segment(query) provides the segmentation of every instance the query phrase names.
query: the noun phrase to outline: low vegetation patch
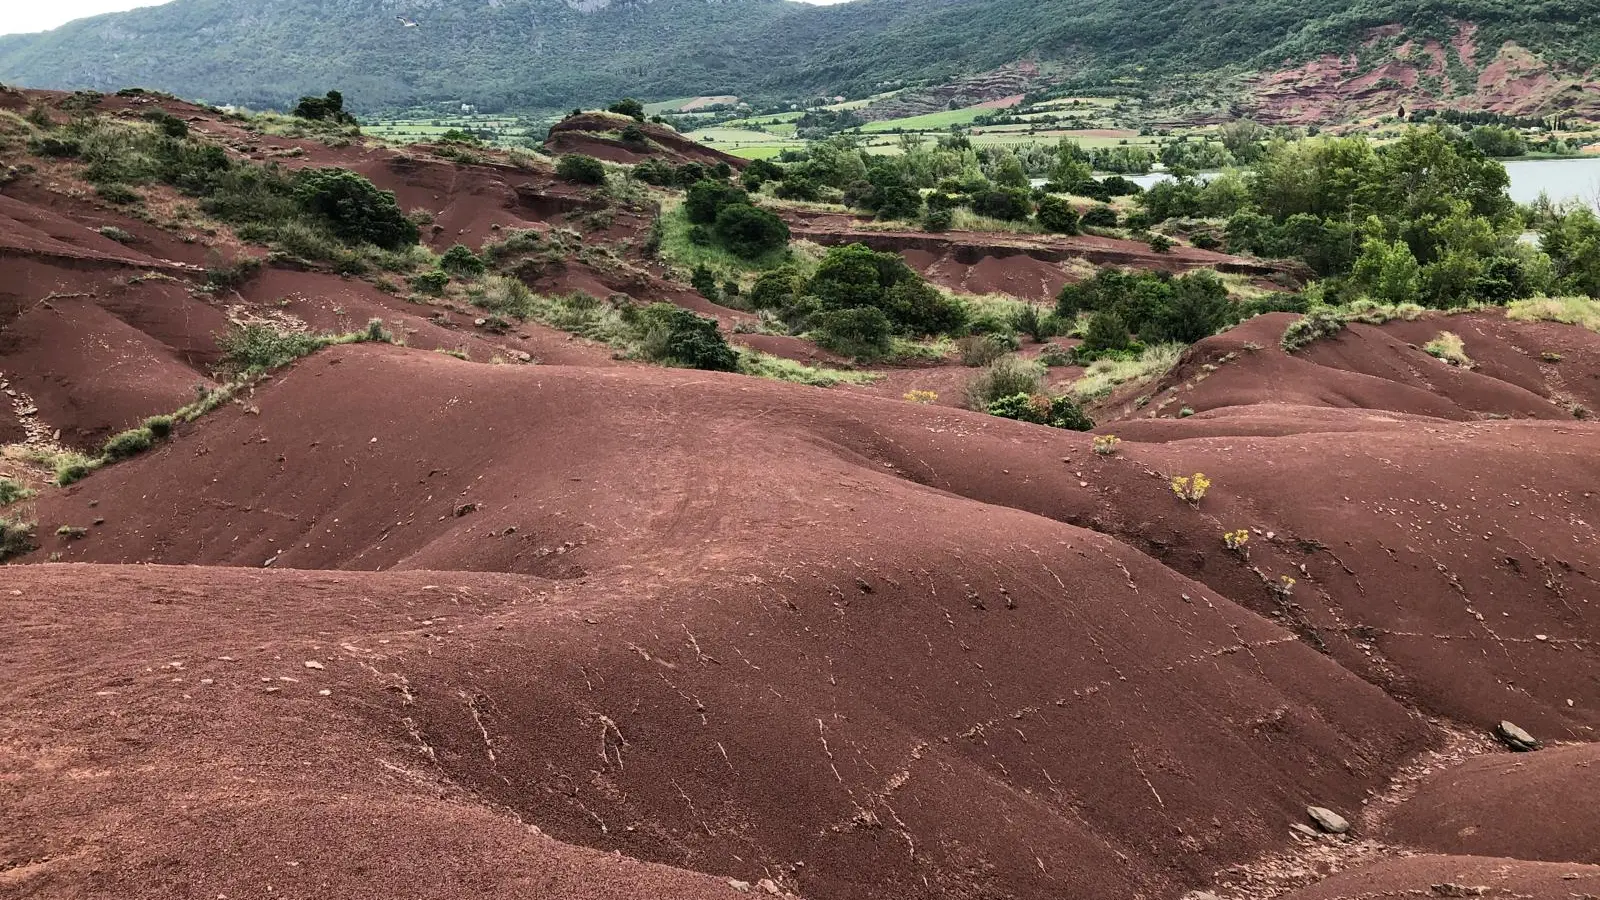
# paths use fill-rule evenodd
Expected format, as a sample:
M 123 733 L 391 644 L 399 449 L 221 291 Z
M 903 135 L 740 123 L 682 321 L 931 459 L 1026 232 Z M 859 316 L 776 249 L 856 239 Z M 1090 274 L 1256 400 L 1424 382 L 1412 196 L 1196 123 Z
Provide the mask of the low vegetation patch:
M 11 478 L 0 478 L 0 508 L 35 496 L 36 492 L 29 488 L 21 481 Z
M 1185 348 L 1180 344 L 1160 344 L 1145 348 L 1132 358 L 1120 357 L 1107 357 L 1096 360 L 1087 367 L 1083 376 L 1071 385 L 1071 394 L 1081 404 L 1105 397 L 1119 386 L 1158 378 L 1176 366 Z
M 37 548 L 34 540 L 35 524 L 12 518 L 0 517 L 0 562 L 28 553 Z
M 1469 369 L 1474 367 L 1474 363 L 1466 353 L 1463 339 L 1451 332 L 1445 331 L 1423 346 L 1424 351 L 1437 358 L 1456 366 Z
M 1293 352 L 1318 340 L 1337 335 L 1345 328 L 1346 318 L 1336 311 L 1324 310 L 1305 315 L 1289 324 L 1286 328 L 1280 342 L 1281 348 L 1286 352 Z
M 385 328 L 381 319 L 372 319 L 364 330 L 342 334 L 321 334 L 283 331 L 268 325 L 256 324 L 240 326 L 219 338 L 218 343 L 223 352 L 223 369 L 236 377 L 249 377 L 282 367 L 327 346 L 368 342 L 395 343 L 394 336 Z
M 1095 425 L 1076 403 L 1066 397 L 1052 397 L 1043 393 L 1018 393 L 998 398 L 988 404 L 987 411 L 992 415 L 1058 428 L 1077 431 L 1088 431 Z
M 1590 297 L 1571 296 L 1554 298 L 1539 297 L 1513 302 L 1507 306 L 1507 318 L 1518 321 L 1547 321 L 1578 325 L 1600 333 L 1600 301 Z

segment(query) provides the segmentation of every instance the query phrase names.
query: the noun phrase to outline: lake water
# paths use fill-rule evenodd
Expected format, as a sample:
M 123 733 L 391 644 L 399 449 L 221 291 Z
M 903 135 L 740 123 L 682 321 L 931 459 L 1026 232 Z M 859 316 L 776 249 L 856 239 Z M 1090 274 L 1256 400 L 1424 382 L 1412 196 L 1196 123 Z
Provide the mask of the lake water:
M 1515 160 L 1504 162 L 1510 181 L 1509 194 L 1514 201 L 1524 203 L 1533 201 L 1544 192 L 1554 201 L 1578 200 L 1600 209 L 1600 156 L 1563 159 Z M 1146 188 L 1172 177 L 1160 171 L 1144 175 L 1128 176 L 1129 180 Z M 1218 173 L 1198 173 L 1200 179 L 1214 178 Z

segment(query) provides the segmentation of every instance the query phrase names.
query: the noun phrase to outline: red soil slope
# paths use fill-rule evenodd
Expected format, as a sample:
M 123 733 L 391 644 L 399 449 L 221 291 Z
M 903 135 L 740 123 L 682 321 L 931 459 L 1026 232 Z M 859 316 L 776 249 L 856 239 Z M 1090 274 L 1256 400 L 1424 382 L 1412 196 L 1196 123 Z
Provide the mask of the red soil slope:
M 1444 853 L 1600 865 L 1600 817 L 1589 814 L 1600 800 L 1600 744 L 1585 744 L 1553 748 L 1530 754 L 1499 754 L 1474 760 L 1463 767 L 1435 774 L 1387 823 L 1386 832 L 1396 840 Z
M 1239 408 L 1263 403 L 1385 411 L 1444 419 L 1525 418 L 1571 421 L 1573 404 L 1593 409 L 1600 396 L 1600 335 L 1580 328 L 1544 323 L 1511 323 L 1499 311 L 1446 316 L 1431 314 L 1412 323 L 1398 320 L 1379 326 L 1352 323 L 1342 332 L 1287 354 L 1279 346 L 1285 328 L 1298 317 L 1291 314 L 1262 315 L 1191 347 L 1180 366 L 1154 386 L 1140 389 L 1152 402 L 1137 408 L 1119 394 L 1108 407 L 1125 416 L 1175 417 L 1184 407 L 1197 412 Z M 1420 348 L 1445 330 L 1461 336 L 1475 368 L 1457 368 L 1426 353 Z M 1547 362 L 1546 352 L 1556 352 L 1560 362 Z
M 552 126 L 545 147 L 554 153 L 579 153 L 618 163 L 636 163 L 651 157 L 664 159 L 675 165 L 693 162 L 712 166 L 723 162 L 736 169 L 742 169 L 749 161 L 693 141 L 669 127 L 647 122 L 635 122 L 625 117 L 602 113 L 588 113 L 568 117 Z M 641 130 L 648 142 L 643 145 L 630 145 L 620 139 L 620 131 L 630 126 Z
M 5 510 L 37 523 L 40 548 L 0 579 L 0 773 L 0 886 L 23 896 L 732 897 L 741 889 L 822 898 L 1161 898 L 1210 887 L 1232 900 L 1263 900 L 1363 861 L 1294 897 L 1577 896 L 1600 891 L 1590 772 L 1600 714 L 1595 603 L 1600 600 L 1600 428 L 1571 414 L 1600 404 L 1600 339 L 1585 330 L 1482 313 L 1357 326 L 1288 355 L 1277 345 L 1289 316 L 1264 316 L 1198 345 L 1158 384 L 1124 387 L 1094 411 L 1119 451 L 1096 455 L 1088 436 L 897 399 L 912 386 L 955 397 L 971 369 L 906 368 L 867 388 L 823 390 L 715 373 L 614 364 L 609 351 L 533 325 L 496 337 L 474 328 L 470 308 L 416 305 L 365 280 L 271 267 L 234 289 L 204 290 L 198 268 L 249 251 L 233 240 L 130 222 L 64 191 L 62 165 L 6 185 L 0 207 L 0 437 L 54 431 L 80 445 L 186 400 L 217 362 L 216 332 L 256 318 L 343 331 L 381 317 L 409 346 L 338 346 L 298 362 L 144 454 Z M 291 147 L 196 111 L 190 118 L 255 158 L 354 166 L 436 217 L 435 248 L 513 227 L 582 229 L 583 253 L 531 253 L 523 276 L 539 289 L 672 301 L 734 324 L 750 316 L 707 304 L 627 252 L 645 217 L 535 169 L 445 162 L 426 149 Z M 1259 264 L 1092 240 L 871 232 L 812 218 L 817 234 L 878 240 L 949 283 L 1044 298 L 1074 258 L 1170 267 Z M 1312 803 L 1349 817 L 1352 839 L 1297 835 Z M 1474 368 L 1454 368 L 1417 349 L 1445 329 L 1462 337 Z M 1506 718 L 1551 747 L 1513 756 L 1484 737 Z M 828 361 L 800 339 L 739 335 L 770 353 Z M 1174 497 L 1169 478 L 1200 471 L 1213 483 L 1198 505 Z M 1292 875 L 1267 892 L 1246 875 L 1271 864 Z M 1248 531 L 1247 553 L 1225 549 L 1222 533 Z M 544 366 L 486 365 L 530 353 Z
M 303 363 L 253 399 L 259 415 L 225 412 L 196 434 L 38 506 L 41 522 L 101 516 L 107 524 L 62 551 L 71 559 L 182 561 L 315 568 L 498 570 L 560 580 L 573 611 L 556 614 L 532 590 L 517 617 L 459 622 L 462 635 L 405 665 L 421 706 L 411 714 L 450 775 L 566 839 L 738 877 L 752 861 L 807 864 L 793 876 L 805 894 L 961 896 L 973 878 L 1033 897 L 1073 884 L 1081 896 L 1124 896 L 1129 884 L 1165 893 L 1277 840 L 1281 824 L 1313 797 L 1348 807 L 1421 737 L 1420 722 L 1283 631 L 1104 537 L 1037 517 L 918 486 L 909 450 L 935 473 L 961 462 L 912 445 L 934 423 L 992 437 L 996 451 L 1036 430 L 1012 423 L 704 373 L 485 368 L 391 350 L 352 347 Z M 621 763 L 598 760 L 603 714 L 627 740 Z M 492 761 L 459 694 L 493 711 Z M 1105 764 L 1130 750 L 1149 763 L 1113 774 Z M 758 474 L 779 466 L 787 473 L 776 497 Z M 177 509 L 200 510 L 180 528 L 156 526 Z M 162 480 L 161 499 L 139 498 L 147 478 Z M 752 442 L 749 422 L 782 407 Z M 1005 821 L 1024 824 L 1030 846 L 1016 844 Z M 377 386 L 414 385 L 402 398 Z

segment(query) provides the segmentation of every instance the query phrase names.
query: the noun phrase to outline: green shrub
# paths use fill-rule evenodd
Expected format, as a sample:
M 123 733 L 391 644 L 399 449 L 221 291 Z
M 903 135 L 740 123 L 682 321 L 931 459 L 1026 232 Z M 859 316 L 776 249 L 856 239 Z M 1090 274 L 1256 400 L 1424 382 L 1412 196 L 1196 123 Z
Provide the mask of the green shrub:
M 703 180 L 694 184 L 688 189 L 684 203 L 685 214 L 690 222 L 707 225 L 715 223 L 724 207 L 749 204 L 749 196 L 743 189 L 725 182 L 710 180 Z
M 157 109 L 146 112 L 143 118 L 155 125 L 168 137 L 180 139 L 188 137 L 189 128 L 186 122 L 172 115 L 164 110 Z
M 116 242 L 125 244 L 133 242 L 135 239 L 133 235 L 125 230 L 116 226 L 107 225 L 95 229 L 100 235 Z
M 12 478 L 0 478 L 0 506 L 5 506 L 35 496 L 36 492 L 28 488 L 21 482 Z
M 769 211 L 742 204 L 731 204 L 723 207 L 716 215 L 715 230 L 724 245 L 733 253 L 747 259 L 754 259 L 784 247 L 789 241 L 789 229 L 782 219 Z
M 1075 354 L 1069 349 L 1053 343 L 1045 346 L 1037 358 L 1038 362 L 1048 368 L 1055 368 L 1076 365 Z
M 1118 224 L 1117 212 L 1111 207 L 1103 204 L 1092 207 L 1084 212 L 1080 220 L 1082 226 L 1106 228 L 1115 228 Z
M 657 158 L 652 157 L 641 161 L 633 167 L 632 171 L 635 178 L 648 184 L 659 186 L 670 186 L 676 183 L 675 171 L 671 164 Z
M 449 274 L 443 271 L 436 269 L 411 277 L 409 282 L 413 289 L 421 293 L 431 296 L 437 296 L 442 295 L 449 283 Z
M 473 278 L 483 275 L 487 267 L 486 262 L 465 246 L 458 243 L 449 248 L 439 259 L 438 268 L 458 278 Z
M 1147 243 L 1153 251 L 1157 253 L 1168 253 L 1175 246 L 1175 242 L 1170 238 L 1161 234 L 1152 234 Z
M 309 120 L 333 122 L 339 124 L 356 124 L 356 118 L 344 110 L 344 100 L 340 91 L 332 90 L 322 98 L 308 96 L 301 98 L 291 114 L 296 117 Z
M 30 552 L 36 548 L 34 541 L 34 524 L 6 518 L 0 518 L 0 562 Z
M 714 302 L 719 302 L 723 299 L 716 274 L 705 264 L 699 264 L 691 272 L 690 283 L 702 296 Z
M 206 280 L 208 285 L 220 288 L 233 288 L 243 284 L 256 274 L 262 267 L 263 263 L 261 259 L 255 257 L 241 256 L 230 262 L 225 263 L 221 262 L 206 268 Z
M 1000 188 L 976 192 L 969 197 L 968 206 L 974 213 L 1003 221 L 1025 221 L 1033 213 L 1033 207 L 1029 192 L 1022 188 Z
M 935 208 L 930 205 L 923 218 L 922 224 L 923 230 L 933 233 L 945 232 L 951 228 L 954 220 L 954 211 L 947 207 Z
M 821 346 L 834 352 L 859 359 L 876 359 L 888 354 L 892 345 L 893 324 L 881 310 L 870 306 L 823 312 L 816 319 L 815 341 Z
M 327 341 L 314 334 L 284 332 L 267 325 L 253 324 L 237 327 L 217 340 L 223 352 L 223 365 L 231 371 L 239 373 L 261 372 L 281 367 L 326 345 Z
M 721 333 L 717 321 L 699 316 L 690 311 L 669 303 L 654 303 L 640 310 L 629 307 L 642 336 L 640 340 L 641 355 L 652 361 L 690 368 L 718 371 L 735 371 L 739 359 Z
M 175 424 L 175 417 L 171 415 L 158 415 L 147 418 L 143 424 L 144 428 L 149 431 L 153 438 L 157 440 L 164 440 L 170 436 Z
M 1079 216 L 1067 201 L 1057 196 L 1047 195 L 1039 201 L 1036 215 L 1039 225 L 1054 233 L 1073 235 L 1079 233 Z
M 961 338 L 956 341 L 958 357 L 964 366 L 973 367 L 987 366 L 1007 354 L 1011 348 L 996 336 L 988 334 L 979 334 Z
M 122 432 L 111 438 L 104 446 L 102 452 L 105 457 L 111 460 L 122 460 L 136 456 L 150 449 L 156 440 L 151 430 L 145 427 L 141 427 Z
M 1041 393 L 1043 383 L 1043 369 L 1035 363 L 1013 356 L 1004 356 L 994 361 L 969 381 L 966 387 L 966 400 L 968 408 L 985 412 L 995 400 L 1019 394 L 1030 395 Z
M 583 154 L 566 154 L 559 158 L 556 167 L 556 173 L 560 178 L 575 183 L 596 185 L 604 183 L 606 174 L 604 164 L 599 160 Z
M 749 293 L 749 300 L 752 307 L 758 310 L 778 310 L 792 304 L 799 295 L 804 286 L 804 280 L 793 266 L 785 266 L 764 272 L 758 277 Z
M 1283 351 L 1292 352 L 1317 340 L 1338 334 L 1345 326 L 1345 319 L 1335 311 L 1320 311 L 1305 315 L 1289 324 L 1285 330 L 1280 343 Z
M 607 111 L 618 114 L 628 116 L 640 122 L 645 121 L 645 113 L 643 105 L 640 101 L 632 98 L 625 98 L 609 106 Z
M 1094 427 L 1093 423 L 1077 404 L 1065 397 L 1053 398 L 1041 393 L 1019 393 L 998 398 L 988 404 L 986 411 L 992 415 L 1069 430 L 1088 431 Z
M 1129 347 L 1132 342 L 1125 320 L 1115 310 L 1105 310 L 1094 314 L 1090 320 L 1087 332 L 1083 341 L 1082 347 L 1090 351 L 1123 349 Z
M 295 178 L 295 197 L 305 211 L 324 220 L 340 238 L 353 243 L 366 242 L 385 249 L 394 250 L 416 243 L 420 237 L 418 227 L 403 214 L 392 192 L 380 190 L 363 176 L 342 168 L 314 168 L 300 171 Z

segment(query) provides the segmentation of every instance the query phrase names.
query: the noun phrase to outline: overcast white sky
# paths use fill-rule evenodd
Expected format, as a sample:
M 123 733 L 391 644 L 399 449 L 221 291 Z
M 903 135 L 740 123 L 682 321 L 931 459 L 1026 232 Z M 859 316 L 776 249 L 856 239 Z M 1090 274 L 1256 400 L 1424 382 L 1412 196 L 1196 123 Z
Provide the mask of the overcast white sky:
M 99 14 L 161 4 L 171 0 L 0 0 L 0 34 L 27 33 L 48 30 L 76 19 Z M 842 0 L 799 0 L 803 2 L 823 5 L 846 1 Z

